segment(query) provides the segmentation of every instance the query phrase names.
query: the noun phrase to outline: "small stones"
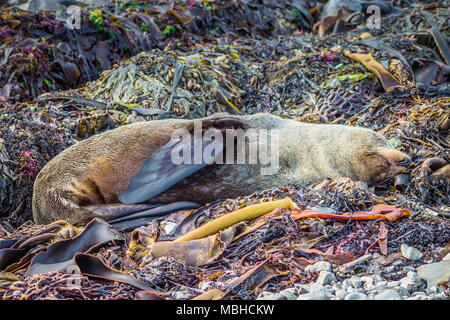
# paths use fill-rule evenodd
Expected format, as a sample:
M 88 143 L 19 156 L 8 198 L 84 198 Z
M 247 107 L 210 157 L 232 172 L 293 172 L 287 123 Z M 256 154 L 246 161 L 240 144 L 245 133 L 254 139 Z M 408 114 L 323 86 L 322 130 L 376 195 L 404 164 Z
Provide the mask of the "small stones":
M 422 258 L 423 254 L 422 252 L 415 248 L 407 245 L 406 244 L 402 244 L 400 248 L 403 257 L 404 257 L 409 260 L 418 260 Z
M 313 271 L 317 272 L 326 271 L 331 271 L 332 269 L 332 267 L 330 263 L 326 261 L 320 261 L 308 266 L 305 269 L 305 271 Z
M 330 300 L 330 297 L 324 293 L 322 292 L 309 292 L 311 293 L 303 294 L 298 296 L 297 300 Z
M 341 289 L 337 290 L 336 289 L 335 294 L 336 298 L 341 299 L 345 297 L 346 297 L 347 293 L 345 290 Z
M 402 299 L 400 295 L 397 291 L 393 290 L 387 290 L 375 296 L 375 300 L 400 300 Z
M 304 294 L 310 292 L 310 284 L 298 284 L 300 285 L 295 285 L 298 294 Z
M 321 271 L 317 280 L 317 284 L 318 283 L 322 285 L 328 285 L 336 282 L 336 279 L 333 273 L 328 271 Z
M 293 293 L 297 290 L 293 289 L 285 289 L 280 292 L 280 296 L 281 295 L 285 297 L 285 300 L 296 300 L 297 298 L 297 294 Z
M 345 300 L 367 300 L 368 298 L 368 296 L 366 294 L 362 293 L 351 293 L 345 296 Z
M 256 300 L 287 300 L 285 296 L 280 293 L 269 293 L 258 297 Z
M 352 287 L 356 288 L 360 288 L 361 287 L 363 283 L 360 277 L 356 276 L 352 276 L 349 280 L 348 278 L 348 282 Z
M 173 293 L 172 296 L 174 299 L 179 300 L 187 300 L 191 298 L 192 298 L 192 293 L 186 290 L 187 291 L 178 291 Z
M 369 290 L 373 289 L 374 283 L 374 277 L 364 276 L 360 278 L 363 283 L 363 287 L 365 290 Z
M 175 234 L 175 232 L 178 226 L 178 224 L 173 222 L 167 221 L 162 221 L 160 227 L 161 225 L 161 227 L 167 235 L 171 235 Z

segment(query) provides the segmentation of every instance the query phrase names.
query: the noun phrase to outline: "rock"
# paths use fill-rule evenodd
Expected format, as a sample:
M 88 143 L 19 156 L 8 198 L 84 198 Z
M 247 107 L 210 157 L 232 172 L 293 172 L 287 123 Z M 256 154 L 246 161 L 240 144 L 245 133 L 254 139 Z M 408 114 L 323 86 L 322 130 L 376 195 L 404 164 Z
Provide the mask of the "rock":
M 256 299 L 259 300 L 287 300 L 286 296 L 280 293 L 275 293 L 273 294 L 266 295 L 264 296 Z
M 207 291 L 215 287 L 215 282 L 211 281 L 203 281 L 198 284 L 198 287 L 200 290 Z
M 428 288 L 439 285 L 448 283 L 450 279 L 450 260 L 444 260 L 438 263 L 434 263 L 423 265 L 417 268 L 417 272 L 419 276 L 423 278 L 427 283 Z
M 421 277 L 415 272 L 413 271 L 409 271 L 406 278 L 410 279 L 411 280 L 416 282 L 420 282 L 421 281 Z
M 350 285 L 348 279 L 346 279 L 342 282 L 342 286 L 341 284 L 343 290 L 346 290 L 350 287 L 352 286 Z
M 348 281 L 351 286 L 355 288 L 359 288 L 361 287 L 363 283 L 360 277 L 356 276 L 354 276 L 349 279 L 348 280 Z
M 332 269 L 332 267 L 330 263 L 326 261 L 320 261 L 308 266 L 305 269 L 305 271 L 309 271 L 311 272 L 313 271 L 317 272 L 326 271 L 331 271 Z
M 321 292 L 309 292 L 311 293 L 303 294 L 298 296 L 297 300 L 329 300 L 330 298 L 329 296 Z
M 255 300 L 286 300 L 285 296 L 284 296 L 280 294 L 269 294 L 271 295 L 267 295 L 262 297 L 259 297 Z
M 344 298 L 347 294 L 348 293 L 344 290 L 340 289 L 335 291 L 335 296 L 339 299 L 340 299 Z
M 409 260 L 418 260 L 422 258 L 423 254 L 422 252 L 421 252 L 417 249 L 413 247 L 411 247 L 405 244 L 402 244 L 400 249 L 403 257 L 404 257 Z
M 321 271 L 318 278 L 316 282 L 322 285 L 328 285 L 336 282 L 336 279 L 333 273 L 328 271 Z
M 403 271 L 408 272 L 414 272 L 415 270 L 415 268 L 410 266 L 405 266 L 404 268 L 403 266 Z
M 280 292 L 280 295 L 283 295 L 286 299 L 287 300 L 295 300 L 297 299 L 297 295 L 292 291 L 294 290 L 289 289 L 285 289 Z
M 173 235 L 175 232 L 178 226 L 178 224 L 173 222 L 167 221 L 162 221 L 160 225 L 161 227 L 167 235 Z
M 295 285 L 298 294 L 304 294 L 310 292 L 310 284 L 298 284 L 300 285 Z
M 373 290 L 385 290 L 390 288 L 387 285 L 387 281 L 382 281 L 378 282 L 375 286 L 374 284 Z
M 384 272 L 389 273 L 394 272 L 397 268 L 397 266 L 389 266 L 385 268 L 384 271 Z
M 400 295 L 397 291 L 393 290 L 387 290 L 375 296 L 375 300 L 400 300 L 402 299 Z
M 388 281 L 388 286 L 392 288 L 395 287 L 400 286 L 400 281 L 390 281 L 389 283 Z
M 401 286 L 397 286 L 393 288 L 395 289 L 394 290 L 398 292 L 400 295 L 405 296 L 410 296 L 410 292 L 414 291 L 415 290 L 410 290 L 407 288 Z
M 363 293 L 349 293 L 345 298 L 345 300 L 366 300 L 370 298 L 365 294 Z
M 374 282 L 374 278 L 368 276 L 364 276 L 360 278 L 363 283 L 363 287 L 365 290 L 369 290 L 373 289 Z
M 177 300 L 186 300 L 192 298 L 192 293 L 191 293 L 188 291 L 178 291 L 173 293 L 173 298 Z
M 339 271 L 343 273 L 347 273 L 352 271 L 356 266 L 368 261 L 372 258 L 372 254 L 368 254 L 363 256 L 355 260 L 348 263 L 344 264 L 339 267 Z
M 309 292 L 324 292 L 324 286 L 322 284 L 318 283 L 312 283 L 309 288 Z

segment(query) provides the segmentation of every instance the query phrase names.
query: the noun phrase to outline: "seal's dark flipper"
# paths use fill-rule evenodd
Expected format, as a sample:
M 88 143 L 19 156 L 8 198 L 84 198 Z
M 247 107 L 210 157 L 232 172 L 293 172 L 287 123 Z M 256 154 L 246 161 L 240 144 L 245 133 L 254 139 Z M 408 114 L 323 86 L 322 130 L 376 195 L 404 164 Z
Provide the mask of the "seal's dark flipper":
M 133 205 L 117 203 L 117 204 L 90 205 L 86 207 L 86 208 L 93 213 L 95 217 L 101 218 L 107 221 L 109 221 L 130 215 L 147 210 L 157 207 L 161 206 L 161 204 L 143 204 Z
M 126 190 L 119 195 L 119 199 L 122 203 L 129 204 L 141 203 L 154 197 L 167 190 L 178 182 L 203 168 L 207 165 L 213 163 L 216 156 L 223 151 L 223 143 L 222 139 L 203 140 L 201 136 L 194 135 L 190 135 L 180 139 L 172 139 L 168 143 L 157 150 L 145 161 L 137 173 L 131 178 Z M 210 147 L 211 151 L 208 155 L 209 159 L 204 159 L 203 155 L 204 151 L 210 144 L 215 144 Z M 178 159 L 172 158 L 174 154 Z
M 180 210 L 195 209 L 200 207 L 201 205 L 197 203 L 191 202 L 176 202 L 165 205 L 162 205 L 152 209 L 147 210 L 117 219 L 108 222 L 116 228 L 124 229 L 124 231 L 129 231 L 144 225 L 153 220 L 160 217 L 166 216 L 172 213 Z

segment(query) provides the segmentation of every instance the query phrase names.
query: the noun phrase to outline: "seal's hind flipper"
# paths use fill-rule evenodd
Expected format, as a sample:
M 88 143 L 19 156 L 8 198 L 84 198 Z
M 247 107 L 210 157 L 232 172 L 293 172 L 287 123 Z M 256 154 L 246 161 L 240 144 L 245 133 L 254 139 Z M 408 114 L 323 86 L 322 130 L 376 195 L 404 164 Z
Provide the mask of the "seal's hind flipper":
M 90 205 L 86 206 L 86 209 L 90 211 L 93 215 L 95 217 L 101 218 L 107 221 L 109 221 L 117 219 L 138 213 L 146 211 L 153 208 L 161 206 L 161 204 L 129 204 L 115 203 L 117 204 L 112 204 Z
M 177 211 L 183 210 L 198 209 L 201 205 L 197 203 L 193 202 L 175 202 L 165 205 L 160 205 L 152 209 L 147 210 L 129 215 L 115 220 L 109 221 L 110 224 L 117 228 L 124 229 L 124 231 L 132 230 L 141 226 L 145 225 L 149 222 L 157 218 L 167 216 Z
M 183 179 L 189 176 L 203 168 L 207 165 L 212 163 L 217 155 L 223 151 L 223 142 L 221 140 L 204 141 L 201 136 L 194 135 L 190 135 L 182 139 L 171 139 L 168 143 L 157 150 L 143 163 L 139 170 L 130 180 L 127 188 L 119 195 L 119 199 L 122 203 L 129 204 L 141 203 L 150 199 L 162 193 Z M 188 163 L 174 163 L 172 156 L 173 151 L 178 151 L 185 150 L 191 154 Z M 212 159 L 203 159 L 203 150 L 212 143 L 216 145 L 211 153 Z M 194 151 L 201 152 L 201 156 L 194 155 Z M 198 157 L 200 161 L 195 161 Z M 195 146 L 201 146 L 197 149 Z

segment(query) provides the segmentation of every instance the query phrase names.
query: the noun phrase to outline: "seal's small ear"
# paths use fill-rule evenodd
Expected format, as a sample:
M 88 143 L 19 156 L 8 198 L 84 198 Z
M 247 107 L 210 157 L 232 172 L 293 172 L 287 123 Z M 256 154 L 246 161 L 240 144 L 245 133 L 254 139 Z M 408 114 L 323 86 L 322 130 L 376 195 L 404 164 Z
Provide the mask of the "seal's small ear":
M 121 202 L 127 204 L 134 204 L 143 202 L 149 200 L 167 190 L 178 182 L 203 168 L 207 165 L 212 163 L 214 159 L 223 151 L 224 146 L 223 141 L 216 140 L 206 141 L 200 136 L 195 135 L 188 135 L 182 139 L 171 139 L 168 143 L 157 150 L 144 162 L 137 173 L 131 178 L 127 187 L 118 197 Z M 205 160 L 203 157 L 203 150 L 213 142 L 215 147 L 212 151 L 211 155 L 213 159 Z M 173 154 L 179 154 L 181 150 L 189 155 L 185 158 L 189 161 L 174 161 Z M 194 152 L 202 152 L 201 156 L 195 155 Z

